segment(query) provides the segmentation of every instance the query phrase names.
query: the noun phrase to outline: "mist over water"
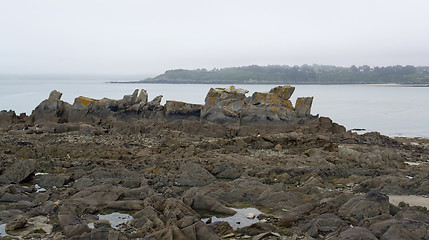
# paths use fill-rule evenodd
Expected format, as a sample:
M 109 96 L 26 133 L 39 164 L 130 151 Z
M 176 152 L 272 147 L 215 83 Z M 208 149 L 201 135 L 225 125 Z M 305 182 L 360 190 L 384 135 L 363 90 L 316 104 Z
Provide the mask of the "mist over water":
M 314 96 L 312 115 L 328 116 L 334 121 L 350 129 L 357 128 L 369 131 L 378 131 L 385 135 L 394 136 L 421 137 L 429 138 L 429 87 L 409 87 L 389 85 L 295 85 L 296 89 L 291 99 L 294 104 L 297 97 Z M 135 89 L 146 89 L 150 100 L 159 95 L 164 95 L 162 104 L 167 100 L 174 100 L 200 104 L 204 104 L 205 96 L 211 87 L 229 87 L 225 85 L 197 84 L 190 85 L 186 84 L 110 84 L 100 80 L 50 80 L 46 81 L 26 80 L 1 80 L 0 97 L 0 110 L 13 110 L 18 114 L 24 111 L 28 116 L 38 104 L 49 96 L 50 91 L 57 90 L 63 93 L 62 100 L 72 104 L 77 96 L 84 96 L 96 99 L 100 99 L 104 97 L 115 99 L 120 99 L 126 94 L 132 94 Z M 255 91 L 262 92 L 268 91 L 277 85 L 237 85 L 235 86 L 249 90 L 248 97 Z

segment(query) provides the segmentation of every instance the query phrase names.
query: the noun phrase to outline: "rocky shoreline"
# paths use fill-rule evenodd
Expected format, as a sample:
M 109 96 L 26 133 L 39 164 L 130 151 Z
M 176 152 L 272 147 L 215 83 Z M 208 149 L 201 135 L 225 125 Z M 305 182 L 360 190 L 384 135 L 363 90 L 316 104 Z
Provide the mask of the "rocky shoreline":
M 0 112 L 0 238 L 11 239 L 429 239 L 429 212 L 425 207 L 406 204 L 407 196 L 419 197 L 419 201 L 429 202 L 429 147 L 426 139 L 393 139 L 374 132 L 361 135 L 355 134 L 328 118 L 310 115 L 313 97 L 298 98 L 294 106 L 289 100 L 295 88 L 290 86 L 279 86 L 266 93 L 255 93 L 248 98 L 244 89 L 210 89 L 203 105 L 171 101 L 161 106 L 161 95 L 148 102 L 146 90 L 136 91 L 120 100 L 79 97 L 71 104 L 61 101 L 61 92 L 54 91 L 28 116 L 4 111 Z M 228 222 L 225 217 L 233 215 L 238 217 Z M 248 226 L 240 225 L 250 219 Z

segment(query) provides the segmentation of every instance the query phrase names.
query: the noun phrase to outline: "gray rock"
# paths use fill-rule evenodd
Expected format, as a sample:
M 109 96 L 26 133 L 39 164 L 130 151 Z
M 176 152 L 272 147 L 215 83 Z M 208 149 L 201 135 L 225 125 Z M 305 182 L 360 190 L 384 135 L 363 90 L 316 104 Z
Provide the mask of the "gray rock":
M 144 204 L 142 200 L 121 200 L 117 201 L 109 202 L 106 207 L 109 209 L 115 210 L 118 211 L 138 211 L 143 209 L 144 208 Z
M 54 187 L 52 186 L 58 187 L 62 187 L 69 182 L 70 182 L 71 178 L 70 176 L 62 175 L 49 174 L 45 175 L 41 175 L 36 177 L 35 182 L 36 183 L 40 186 L 44 188 L 48 187 L 49 188 Z
M 62 93 L 56 90 L 54 90 L 50 93 L 49 98 L 49 99 L 56 100 L 60 100 L 62 95 Z
M 269 206 L 269 207 L 277 210 L 284 209 L 291 209 L 303 204 L 304 202 L 303 200 L 293 193 L 291 192 L 281 191 L 277 191 L 269 187 L 263 192 L 262 192 L 256 200 L 256 204 L 263 206 Z
M 69 111 L 71 104 L 67 103 L 60 100 L 62 93 L 55 90 L 50 93 L 49 98 L 41 102 L 32 112 L 32 116 L 34 123 L 39 124 L 45 122 L 66 122 L 68 118 Z
M 4 193 L 0 198 L 0 202 L 11 202 L 28 201 L 32 201 L 31 197 L 23 193 L 18 193 L 14 194 L 8 193 Z
M 318 123 L 318 131 L 320 132 L 336 134 L 345 135 L 346 133 L 346 129 L 345 127 L 333 122 L 330 118 L 326 117 L 320 117 Z
M 28 222 L 28 219 L 25 217 L 21 217 L 16 219 L 15 219 L 12 221 L 7 223 L 6 226 L 6 231 L 12 231 L 24 228 Z
M 253 236 L 263 233 L 267 232 L 271 232 L 275 230 L 276 228 L 276 227 L 269 223 L 266 223 L 259 222 L 252 224 L 252 225 L 241 228 L 239 228 L 236 232 L 244 235 L 248 235 Z
M 305 117 L 310 116 L 312 103 L 313 101 L 313 97 L 299 97 L 301 98 L 297 98 L 295 106 L 295 111 L 298 117 Z
M 388 214 L 390 209 L 388 196 L 380 193 L 370 193 L 363 196 L 356 196 L 352 198 L 340 208 L 338 212 L 340 216 L 351 221 L 355 224 L 359 221 L 365 218 L 369 218 L 384 214 Z
M 65 235 L 69 238 L 76 236 L 79 236 L 85 233 L 87 233 L 91 232 L 91 230 L 88 226 L 88 225 L 84 223 L 82 224 L 70 225 L 63 228 Z
M 220 239 L 212 229 L 211 229 L 205 224 L 201 221 L 194 224 L 196 232 L 196 235 L 197 239 L 217 240 Z
M 136 101 L 136 103 L 143 105 L 145 105 L 148 101 L 148 94 L 146 90 L 142 89 L 141 89 L 140 93 L 137 98 Z
M 334 214 L 330 213 L 326 213 L 328 214 L 323 214 L 310 221 L 309 225 L 308 234 L 312 237 L 316 237 L 316 238 L 320 235 L 318 234 L 325 235 L 333 232 L 337 232 L 337 235 L 344 228 L 349 225 L 347 223 Z
M 68 122 L 85 122 L 92 123 L 93 121 L 93 116 L 91 116 L 90 108 L 91 104 L 95 102 L 97 100 L 81 96 L 76 98 L 75 99 L 73 104 L 69 109 Z M 110 114 L 110 110 L 106 110 L 106 112 Z M 105 101 L 105 102 L 107 106 L 108 101 Z
M 165 114 L 167 119 L 178 119 L 199 120 L 200 118 L 201 109 L 201 105 L 197 104 L 192 104 L 183 102 L 173 101 L 167 101 L 165 105 L 164 104 L 165 110 Z
M 407 222 L 409 223 L 401 224 L 395 224 L 390 226 L 386 232 L 382 235 L 380 239 L 383 240 L 410 240 L 427 239 L 428 236 L 429 238 L 429 232 L 428 234 L 429 227 L 426 225 L 421 223 L 411 222 Z
M 120 109 L 124 109 L 128 108 L 133 105 L 137 103 L 138 96 L 139 92 L 137 88 L 133 93 L 132 95 L 124 95 L 123 99 L 119 101 L 119 107 Z
M 214 175 L 219 179 L 236 179 L 240 177 L 241 173 L 236 167 L 229 163 L 217 163 L 210 172 Z
M 3 111 L 0 111 L 0 129 L 6 129 L 10 127 L 15 121 L 17 118 L 17 117 L 14 111 L 10 110 L 10 111 L 1 110 Z
M 157 107 L 161 106 L 161 102 L 163 97 L 163 95 L 158 95 L 160 96 L 156 96 L 153 100 L 148 103 L 149 105 L 153 107 Z
M 111 225 L 110 221 L 103 219 L 102 220 L 98 220 L 95 222 L 94 223 L 94 227 L 97 228 L 111 228 Z
M 278 86 L 270 90 L 269 94 L 270 93 L 274 94 L 274 98 L 273 101 L 276 102 L 276 100 L 279 104 L 283 104 L 282 102 L 285 100 L 289 100 L 293 93 L 295 89 L 295 87 L 288 85 L 284 86 Z
M 89 213 L 93 212 L 91 210 L 90 204 L 86 201 L 82 199 L 66 199 L 58 208 L 58 221 L 61 227 L 64 228 L 68 226 L 75 225 L 81 222 L 83 222 L 82 216 L 84 212 Z
M 236 89 L 233 85 L 229 89 L 223 88 L 211 88 L 206 96 L 205 100 L 205 104 L 201 110 L 201 119 L 217 123 L 223 124 L 228 122 L 232 122 L 239 123 L 239 111 L 246 105 L 245 100 L 246 96 L 245 95 L 246 91 L 241 89 Z
M 359 227 L 353 227 L 355 228 L 351 228 L 343 232 L 342 231 L 338 237 L 341 240 L 377 240 L 377 239 L 368 229 Z
M 6 209 L 8 210 L 0 211 L 0 222 L 10 222 L 14 220 L 15 219 L 22 217 L 24 214 L 21 210 L 15 209 Z
M 27 160 L 19 160 L 17 161 L 5 170 L 0 177 L 0 183 L 4 184 L 15 183 L 20 183 L 27 180 L 35 173 L 37 166 L 37 165 L 36 161 L 29 159 L 25 159 Z
M 188 162 L 180 167 L 180 171 L 181 173 L 177 181 L 181 186 L 195 187 L 196 186 L 204 186 L 214 182 L 217 179 L 212 174 L 198 164 L 192 162 Z
M 124 189 L 108 184 L 102 184 L 94 186 L 82 190 L 72 196 L 71 199 L 84 199 L 88 202 L 95 205 L 100 204 L 106 204 L 109 202 L 115 201 L 119 199 L 124 193 Z
M 229 223 L 225 221 L 219 221 L 211 223 L 208 226 L 217 234 L 220 236 L 222 236 L 233 232 L 233 229 Z
M 188 191 L 184 194 L 185 202 L 189 204 L 194 210 L 202 210 L 211 212 L 215 214 L 234 215 L 237 212 L 232 209 L 225 206 L 218 200 L 214 198 L 207 195 L 205 195 L 198 191 L 198 188 L 193 188 Z
M 295 87 L 289 86 L 279 86 L 272 89 L 267 93 L 263 93 L 257 92 L 253 93 L 252 97 L 247 100 L 251 105 L 264 106 L 275 106 L 289 108 L 287 109 L 293 110 L 293 108 L 292 104 L 289 100 L 293 93 L 295 89 Z
M 37 206 L 35 203 L 28 201 L 19 201 L 17 202 L 12 205 L 14 209 L 18 209 L 24 211 L 28 210 Z

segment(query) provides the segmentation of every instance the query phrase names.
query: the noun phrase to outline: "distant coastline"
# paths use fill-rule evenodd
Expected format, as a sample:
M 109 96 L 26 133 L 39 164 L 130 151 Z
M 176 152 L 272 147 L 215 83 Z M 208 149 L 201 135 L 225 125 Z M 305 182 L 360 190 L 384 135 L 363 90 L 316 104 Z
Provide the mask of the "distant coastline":
M 343 67 L 324 65 L 306 65 L 298 66 L 276 65 L 263 66 L 251 65 L 252 66 L 235 67 L 209 70 L 205 69 L 199 69 L 191 70 L 181 69 L 169 70 L 155 77 L 136 81 L 111 81 L 108 83 L 141 83 L 172 84 L 264 84 L 283 85 L 287 84 L 300 85 L 331 85 L 354 84 L 401 84 L 402 86 L 419 87 L 425 87 L 429 86 L 429 66 L 403 66 L 371 67 L 366 65 L 360 66 Z
M 111 81 L 105 82 L 111 84 L 140 84 L 138 83 L 145 84 L 187 84 L 205 84 L 209 85 L 218 84 L 226 84 L 249 85 L 287 85 L 292 85 L 290 84 L 297 85 L 358 85 L 381 86 L 404 87 L 429 87 L 429 83 L 425 84 L 413 83 L 385 83 L 381 84 L 373 83 L 290 83 L 284 82 L 286 83 L 272 82 L 234 82 L 230 81 L 222 82 L 185 82 L 187 81 L 179 82 L 163 82 L 143 81 L 139 81 Z

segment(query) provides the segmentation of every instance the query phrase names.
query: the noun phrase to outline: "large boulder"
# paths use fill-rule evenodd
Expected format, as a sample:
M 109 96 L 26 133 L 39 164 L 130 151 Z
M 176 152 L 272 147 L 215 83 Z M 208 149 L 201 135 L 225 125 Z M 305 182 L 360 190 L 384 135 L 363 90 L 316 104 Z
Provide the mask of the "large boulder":
M 388 214 L 390 210 L 389 200 L 389 196 L 377 192 L 373 192 L 363 196 L 356 196 L 352 198 L 340 208 L 338 212 L 340 216 L 356 224 L 359 221 L 365 218 L 369 218 L 384 214 Z
M 201 119 L 222 124 L 229 123 L 235 123 L 239 124 L 240 112 L 246 105 L 245 101 L 246 97 L 245 94 L 249 91 L 242 89 L 236 89 L 233 85 L 229 89 L 225 88 L 211 88 L 208 93 L 205 99 L 205 104 L 201 110 Z
M 68 120 L 70 122 L 83 122 L 94 123 L 100 119 L 104 119 L 108 118 L 112 116 L 117 116 L 122 119 L 126 119 L 126 115 L 131 111 L 134 116 L 136 112 L 141 111 L 147 103 L 148 96 L 146 91 L 142 89 L 139 94 L 138 88 L 130 95 L 126 95 L 120 100 L 116 100 L 105 98 L 98 100 L 82 96 L 75 98 L 74 104 L 70 108 Z
M 214 182 L 217 179 L 211 173 L 204 168 L 202 167 L 198 164 L 192 162 L 188 162 L 180 167 L 180 171 L 181 173 L 178 179 L 177 178 L 177 183 L 183 186 L 195 187 L 196 186 L 204 186 Z
M 37 166 L 37 162 L 33 160 L 29 159 L 25 159 L 27 160 L 19 160 L 14 163 L 5 170 L 0 176 L 0 183 L 3 184 L 15 183 L 19 183 L 23 182 L 27 180 L 35 173 Z
M 1 111 L 0 112 L 0 129 L 4 129 L 8 128 L 14 123 L 14 119 L 18 118 L 17 117 L 14 111 L 7 111 L 3 110 Z
M 246 99 L 248 106 L 241 111 L 241 123 L 243 124 L 256 125 L 268 127 L 273 124 L 277 124 L 288 123 L 293 122 L 297 117 L 294 111 L 291 101 L 289 100 L 293 93 L 295 88 L 291 86 L 278 86 L 265 93 L 256 92 L 250 97 Z
M 300 98 L 295 109 L 289 100 L 295 88 L 291 86 L 278 86 L 265 93 L 256 92 L 249 98 L 244 95 L 249 91 L 232 87 L 229 88 L 211 88 L 205 99 L 205 104 L 202 108 L 201 115 L 202 120 L 223 124 L 249 125 L 270 128 L 282 126 L 285 124 L 290 124 L 297 121 L 299 117 L 304 118 L 309 117 L 313 98 Z
M 273 107 L 275 106 L 280 107 L 284 107 L 290 110 L 293 110 L 293 107 L 291 101 L 289 100 L 293 93 L 295 89 L 295 87 L 289 86 L 279 86 L 272 89 L 267 93 L 265 93 L 255 92 L 249 100 L 248 99 L 249 104 L 259 106 L 269 106 Z
M 256 126 L 260 127 L 269 128 L 283 125 L 284 124 L 293 123 L 297 118 L 295 112 L 288 107 L 274 106 L 266 106 L 266 107 L 258 105 L 249 105 L 241 111 L 241 124 L 246 125 Z
M 81 96 L 76 98 L 72 106 L 70 107 L 68 121 L 71 122 L 87 122 L 92 123 L 93 119 L 91 115 L 89 113 L 89 105 L 95 102 L 97 100 L 90 98 Z
M 53 90 L 50 94 L 48 99 L 41 102 L 32 112 L 32 116 L 34 123 L 38 124 L 44 122 L 65 122 L 67 121 L 70 105 L 70 104 L 61 100 L 62 93 L 55 90 Z
M 183 102 L 175 101 L 167 101 L 165 105 L 164 104 L 165 110 L 165 115 L 167 119 L 169 119 L 173 120 L 178 119 L 199 120 L 201 111 L 201 105 L 197 104 L 192 104 Z
M 313 100 L 313 97 L 299 97 L 301 98 L 297 98 L 295 106 L 295 111 L 298 117 L 305 117 L 310 116 L 311 108 Z
M 341 232 L 341 230 L 347 226 L 348 226 L 348 224 L 337 216 L 331 213 L 326 213 L 328 214 L 323 214 L 319 216 L 314 219 L 312 219 L 308 225 L 308 234 L 312 237 L 317 237 L 321 234 L 324 235 L 328 234 L 332 232 Z
M 377 240 L 377 239 L 368 229 L 360 227 L 353 227 L 355 228 L 350 228 L 347 230 L 343 232 L 342 231 L 338 237 L 338 239 L 343 240 Z
M 203 193 L 204 192 L 198 191 L 201 190 L 197 187 L 195 187 L 190 189 L 183 195 L 184 201 L 187 205 L 188 205 L 193 209 L 199 211 L 207 211 L 211 213 L 218 214 L 229 215 L 233 215 L 237 212 L 232 209 L 225 206 L 218 200 L 217 199 Z

